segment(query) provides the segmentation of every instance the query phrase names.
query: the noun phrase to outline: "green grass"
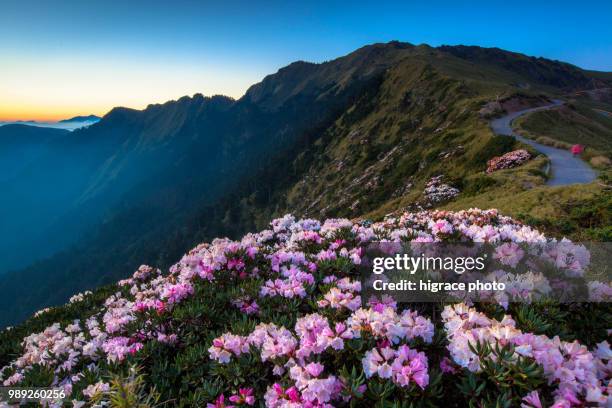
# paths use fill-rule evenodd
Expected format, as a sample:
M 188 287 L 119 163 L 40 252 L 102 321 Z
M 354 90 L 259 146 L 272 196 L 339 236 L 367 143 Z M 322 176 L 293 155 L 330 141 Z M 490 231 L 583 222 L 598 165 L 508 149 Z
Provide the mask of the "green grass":
M 575 144 L 582 144 L 592 151 L 590 156 L 602 154 L 612 158 L 612 119 L 596 111 L 585 103 L 576 101 L 555 109 L 536 112 L 520 118 L 515 122 L 515 126 L 518 131 L 528 137 L 535 139 L 541 138 L 542 142 L 549 144 L 553 141 L 562 142 L 565 146 Z
M 581 236 L 578 226 L 584 224 L 564 208 L 577 200 L 587 208 L 603 188 L 597 184 L 552 188 L 545 186 L 546 176 L 542 171 L 548 159 L 511 138 L 492 135 L 487 119 L 477 116 L 482 104 L 495 98 L 518 97 L 560 97 L 559 90 L 550 90 L 542 85 L 519 89 L 516 84 L 525 83 L 525 79 L 494 64 L 479 65 L 478 70 L 461 58 L 441 58 L 428 47 L 419 47 L 412 58 L 402 61 L 387 72 L 377 92 L 356 103 L 319 140 L 313 163 L 302 179 L 288 190 L 284 208 L 299 216 L 364 218 L 379 219 L 385 215 L 410 208 L 422 199 L 423 186 L 432 175 L 445 174 L 446 181 L 462 190 L 458 198 L 442 207 L 457 210 L 473 207 L 498 208 L 505 214 L 526 220 L 529 213 L 540 227 L 558 235 Z M 612 149 L 612 120 L 592 110 L 591 99 L 582 98 L 569 107 L 528 116 L 532 137 L 548 137 L 554 143 L 576 143 L 580 141 L 590 147 L 587 159 Z M 487 160 L 519 148 L 525 148 L 536 157 L 519 168 L 500 171 L 490 175 L 484 173 Z M 607 235 L 595 232 L 598 226 L 593 226 L 592 233 L 601 238 Z M 603 210 L 602 204 L 592 204 Z
M 504 214 L 518 219 L 548 234 L 559 238 L 564 237 L 579 241 L 612 241 L 612 194 L 596 183 L 556 187 L 539 186 L 521 191 L 520 186 L 515 186 L 512 191 L 507 191 L 507 185 L 489 190 L 485 193 L 473 197 L 461 196 L 455 201 L 444 206 L 445 209 L 458 210 L 472 207 L 485 208 L 496 208 Z

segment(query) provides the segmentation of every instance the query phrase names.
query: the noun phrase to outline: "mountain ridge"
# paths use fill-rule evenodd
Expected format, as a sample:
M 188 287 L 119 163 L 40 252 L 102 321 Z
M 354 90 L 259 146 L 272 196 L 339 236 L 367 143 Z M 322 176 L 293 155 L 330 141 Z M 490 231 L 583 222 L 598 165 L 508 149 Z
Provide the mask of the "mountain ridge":
M 58 123 L 79 122 L 86 122 L 99 121 L 101 118 L 98 116 L 91 114 L 90 115 L 86 115 L 76 116 L 71 118 L 58 121 Z
M 217 236 L 236 236 L 264 225 L 268 220 L 285 211 L 311 216 L 379 216 L 381 212 L 411 205 L 419 199 L 428 179 L 442 172 L 468 196 L 507 189 L 509 195 L 525 190 L 522 183 L 536 186 L 544 180 L 537 170 L 546 159 L 539 157 L 509 180 L 504 176 L 484 177 L 480 175 L 492 154 L 504 153 L 515 145 L 493 138 L 487 122 L 477 114 L 484 103 L 500 97 L 520 97 L 547 93 L 555 96 L 566 93 L 574 77 L 577 85 L 594 85 L 552 61 L 524 64 L 522 56 L 514 65 L 504 60 L 475 64 L 466 59 L 466 50 L 451 51 L 397 42 L 366 46 L 337 59 L 320 63 L 294 62 L 252 86 L 239 100 L 221 96 L 206 97 L 199 94 L 137 110 L 119 107 L 112 109 L 95 125 L 73 132 L 74 143 L 60 144 L 86 159 L 83 163 L 70 163 L 67 173 L 78 172 L 82 181 L 70 192 L 69 203 L 47 228 L 54 234 L 70 229 L 72 242 L 62 246 L 63 252 L 27 268 L 0 277 L 0 293 L 27 293 L 23 306 L 3 302 L 0 323 L 6 324 L 8 316 L 25 317 L 35 309 L 64 300 L 69 294 L 113 281 L 130 273 L 138 264 L 155 260 L 159 266 L 166 266 L 193 244 Z M 47 167 L 59 162 L 50 158 L 45 167 L 30 171 L 30 185 L 52 178 Z M 37 203 L 38 195 L 29 191 L 20 201 Z M 30 245 L 35 248 L 45 241 L 44 237 Z

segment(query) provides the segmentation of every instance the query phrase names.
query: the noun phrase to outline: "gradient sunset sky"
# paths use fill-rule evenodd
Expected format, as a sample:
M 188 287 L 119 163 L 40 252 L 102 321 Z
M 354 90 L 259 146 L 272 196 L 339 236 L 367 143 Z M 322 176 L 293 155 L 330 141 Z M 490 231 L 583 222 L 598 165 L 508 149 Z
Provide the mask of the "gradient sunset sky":
M 434 45 L 463 44 L 495 47 L 566 61 L 587 69 L 612 71 L 612 2 L 608 1 L 391 1 L 352 2 L 232 1 L 107 1 L 88 0 L 58 1 L 0 0 L 0 120 L 56 120 L 83 114 L 103 114 L 116 105 L 137 108 L 200 92 L 206 95 L 221 94 L 240 97 L 250 85 L 261 80 L 264 76 L 295 60 L 319 62 L 338 57 L 366 44 L 396 40 Z

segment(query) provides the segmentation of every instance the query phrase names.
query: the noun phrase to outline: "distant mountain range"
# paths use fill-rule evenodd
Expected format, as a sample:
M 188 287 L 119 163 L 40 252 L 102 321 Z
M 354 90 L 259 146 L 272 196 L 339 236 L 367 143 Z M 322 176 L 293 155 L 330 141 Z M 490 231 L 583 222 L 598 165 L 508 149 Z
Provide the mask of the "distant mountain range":
M 479 110 L 488 102 L 516 98 L 532 103 L 586 89 L 612 87 L 612 74 L 587 71 L 565 63 L 493 49 L 474 47 L 432 47 L 393 42 L 366 46 L 340 58 L 320 64 L 297 61 L 262 79 L 237 100 L 223 96 L 205 97 L 199 94 L 138 110 L 116 107 L 95 124 L 69 132 L 16 125 L 0 127 L 0 186 L 4 198 L 0 204 L 0 271 L 0 325 L 16 322 L 45 306 L 64 302 L 73 293 L 115 281 L 130 274 L 141 262 L 166 267 L 196 243 L 218 236 L 237 236 L 264 226 L 274 216 L 290 210 L 300 216 L 372 216 L 416 203 L 428 178 L 443 173 L 470 198 L 507 186 L 509 194 L 542 178 L 537 172 L 500 180 L 482 176 L 488 159 L 514 147 L 512 139 L 503 143 L 494 138 Z M 90 123 L 97 117 L 76 117 L 59 123 Z
M 94 123 L 100 121 L 101 118 L 95 115 L 88 115 L 86 116 L 76 116 L 69 119 L 62 120 L 58 121 L 58 123 L 62 123 L 81 122 L 90 122 Z
M 56 122 L 21 121 L 7 122 L 0 122 L 0 126 L 13 125 L 23 125 L 39 127 L 46 128 L 52 128 L 68 130 L 73 130 L 91 125 L 99 122 L 101 118 L 95 115 L 90 115 L 86 116 L 76 116 L 72 118 L 58 121 Z

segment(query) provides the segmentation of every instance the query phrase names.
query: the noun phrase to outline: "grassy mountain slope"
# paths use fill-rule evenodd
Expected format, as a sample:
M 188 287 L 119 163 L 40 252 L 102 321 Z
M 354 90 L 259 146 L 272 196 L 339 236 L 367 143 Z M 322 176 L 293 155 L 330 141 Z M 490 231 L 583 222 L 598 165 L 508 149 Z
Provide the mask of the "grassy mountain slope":
M 581 144 L 592 150 L 591 156 L 598 154 L 608 157 L 612 157 L 612 113 L 608 114 L 612 109 L 612 105 L 601 102 L 597 103 L 587 100 L 578 99 L 556 109 L 548 111 L 536 112 L 518 120 L 515 125 L 524 134 L 529 137 L 551 142 L 560 142 L 560 147 L 575 144 Z
M 250 89 L 241 100 L 236 101 L 223 97 L 204 98 L 200 95 L 149 107 L 141 112 L 117 107 L 95 125 L 72 134 L 78 148 L 90 147 L 81 168 L 78 160 L 84 155 L 74 153 L 72 144 L 66 150 L 75 157 L 65 166 L 56 166 L 66 174 L 77 174 L 79 183 L 69 184 L 69 193 L 62 202 L 73 211 L 62 211 L 45 231 L 47 239 L 54 239 L 72 226 L 89 226 L 73 232 L 72 237 L 83 234 L 73 249 L 64 250 L 48 260 L 0 277 L 0 293 L 24 293 L 23 302 L 15 303 L 6 296 L 2 302 L 3 319 L 16 319 L 32 311 L 32 304 L 53 304 L 63 300 L 76 290 L 114 281 L 138 263 L 157 253 L 165 265 L 194 241 L 194 229 L 187 221 L 203 207 L 216 203 L 240 185 L 240 180 L 261 171 L 275 157 L 282 157 L 308 141 L 308 131 L 327 124 L 339 114 L 355 96 L 394 60 L 373 47 L 358 50 L 353 55 L 323 64 L 304 72 L 301 64 L 293 64 Z M 32 170 L 28 185 L 63 186 L 66 177 L 58 177 L 54 183 L 43 182 L 45 166 L 39 165 Z M 40 206 L 38 191 L 23 190 L 22 202 Z M 47 161 L 52 164 L 67 156 L 61 151 Z M 22 179 L 18 179 L 11 185 L 20 189 Z M 394 54 L 400 54 L 406 46 L 398 46 Z M 42 240 L 33 243 L 28 249 L 33 250 Z M 90 227 L 87 220 L 101 221 Z M 363 61 L 361 65 L 353 64 L 354 58 Z M 237 225 L 236 232 L 249 226 Z M 223 230 L 215 229 L 214 234 L 224 234 Z M 165 256 L 164 246 L 169 248 L 169 256 Z M 279 89 L 295 89 L 286 92 Z
M 409 45 L 398 45 L 393 57 L 388 53 L 379 53 L 377 47 L 366 47 L 346 57 L 323 64 L 295 63 L 283 69 L 251 88 L 240 101 L 220 96 L 209 98 L 197 95 L 158 105 L 152 105 L 141 111 L 116 107 L 94 126 L 74 132 L 70 138 L 1 186 L 10 199 L 0 203 L 0 211 L 13 215 L 8 235 L 15 236 L 19 225 L 25 237 L 37 236 L 29 241 L 19 240 L 14 247 L 23 249 L 19 254 L 12 249 L 1 254 L 0 272 L 38 260 L 27 256 L 45 241 L 75 242 L 79 234 L 93 235 L 89 227 L 100 222 L 111 222 L 114 215 L 126 209 L 147 206 L 152 203 L 156 211 L 152 225 L 192 205 L 205 203 L 215 199 L 244 174 L 253 172 L 260 159 L 292 145 L 306 129 L 325 122 L 343 110 L 348 100 L 360 92 L 362 86 L 395 61 Z M 39 212 L 45 223 L 28 222 L 29 217 L 41 203 L 46 210 Z M 27 189 L 26 185 L 44 186 L 49 188 Z M 50 245 L 50 250 L 57 250 L 62 247 Z M 27 209 L 19 213 L 19 205 Z
M 164 268 L 174 262 L 186 249 L 217 236 L 237 237 L 246 231 L 264 227 L 273 216 L 290 211 L 299 216 L 376 217 L 423 202 L 423 187 L 432 176 L 443 174 L 447 182 L 462 191 L 456 201 L 446 205 L 491 207 L 497 204 L 515 214 L 528 213 L 536 197 L 558 193 L 543 187 L 542 156 L 519 168 L 488 175 L 483 174 L 488 159 L 519 147 L 511 138 L 494 137 L 479 110 L 488 101 L 512 97 L 532 101 L 544 94 L 555 96 L 607 81 L 573 66 L 492 49 L 415 46 L 395 42 L 364 47 L 344 57 L 321 64 L 293 63 L 255 85 L 238 101 L 197 96 L 150 107 L 143 111 L 115 109 L 97 124 L 76 134 L 106 141 L 113 149 L 94 173 L 79 199 L 94 202 L 96 197 L 115 197 L 116 202 L 104 212 L 103 221 L 88 232 L 78 245 L 26 269 L 0 278 L 0 292 L 23 294 L 19 303 L 6 296 L 0 301 L 1 323 L 16 321 L 45 306 L 63 302 L 73 293 L 117 280 L 145 262 Z M 584 196 L 598 209 L 607 204 L 597 199 L 601 189 L 596 185 L 585 187 Z M 553 209 L 542 215 L 542 225 L 564 213 Z M 524 195 L 530 197 L 516 203 L 513 198 Z

